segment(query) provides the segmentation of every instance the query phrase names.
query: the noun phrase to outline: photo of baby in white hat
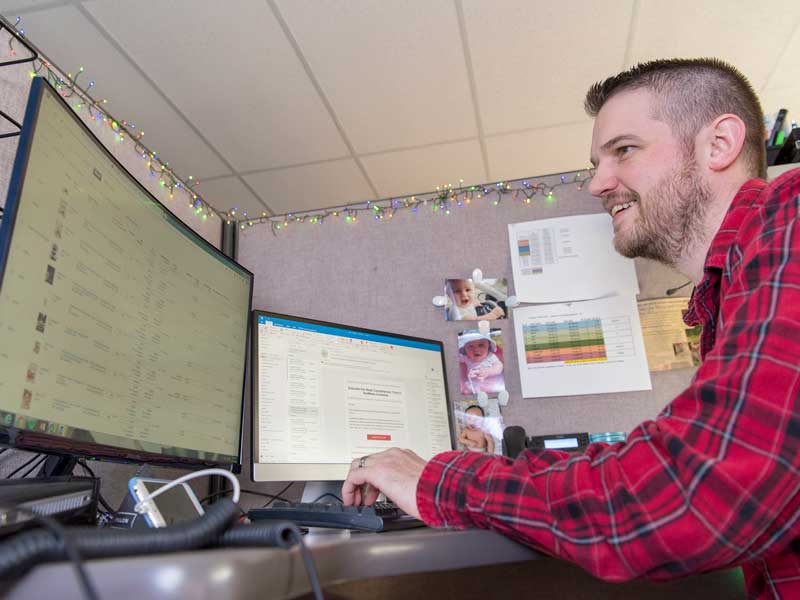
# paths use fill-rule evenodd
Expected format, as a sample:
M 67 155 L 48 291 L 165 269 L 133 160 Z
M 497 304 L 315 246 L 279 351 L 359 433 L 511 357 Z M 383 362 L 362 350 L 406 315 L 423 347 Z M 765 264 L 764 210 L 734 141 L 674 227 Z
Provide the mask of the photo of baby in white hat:
M 458 339 L 461 392 L 465 395 L 474 395 L 482 391 L 489 395 L 495 395 L 505 389 L 503 370 L 501 334 L 501 329 L 493 329 L 488 334 L 484 334 L 477 330 L 468 330 L 460 333 Z

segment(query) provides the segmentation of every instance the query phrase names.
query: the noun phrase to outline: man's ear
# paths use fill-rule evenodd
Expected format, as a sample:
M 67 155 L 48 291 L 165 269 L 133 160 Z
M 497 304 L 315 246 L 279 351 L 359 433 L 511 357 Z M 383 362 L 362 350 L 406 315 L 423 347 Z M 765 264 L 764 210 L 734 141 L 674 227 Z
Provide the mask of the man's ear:
M 716 118 L 706 130 L 705 138 L 708 168 L 714 171 L 723 171 L 733 164 L 740 155 L 743 147 L 746 135 L 746 127 L 741 118 L 733 114 L 725 114 Z

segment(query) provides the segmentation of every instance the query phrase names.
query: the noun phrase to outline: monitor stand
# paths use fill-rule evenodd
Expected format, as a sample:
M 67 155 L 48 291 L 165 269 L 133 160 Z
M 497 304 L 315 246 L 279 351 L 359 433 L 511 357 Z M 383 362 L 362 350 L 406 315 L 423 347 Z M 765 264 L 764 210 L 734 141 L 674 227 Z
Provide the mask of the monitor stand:
M 44 462 L 36 478 L 45 478 L 57 476 L 67 476 L 73 474 L 73 470 L 77 463 L 77 459 L 71 456 L 55 455 L 49 455 Z
M 319 502 L 326 503 L 334 503 L 341 500 L 342 492 L 342 486 L 344 482 L 340 481 L 310 481 L 306 482 L 300 502 L 307 503 Z

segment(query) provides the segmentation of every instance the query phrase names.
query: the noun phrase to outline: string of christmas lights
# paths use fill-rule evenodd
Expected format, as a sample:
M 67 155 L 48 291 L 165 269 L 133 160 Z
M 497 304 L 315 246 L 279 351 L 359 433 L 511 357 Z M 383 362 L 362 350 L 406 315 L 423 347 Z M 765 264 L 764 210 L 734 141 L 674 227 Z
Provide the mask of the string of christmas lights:
M 146 163 L 151 175 L 158 177 L 160 186 L 167 189 L 171 200 L 177 191 L 186 192 L 196 215 L 205 220 L 210 216 L 222 219 L 228 224 L 238 224 L 241 229 L 261 224 L 269 224 L 274 236 L 294 223 L 320 225 L 333 219 L 349 224 L 358 223 L 366 215 L 377 221 L 391 219 L 400 210 L 410 210 L 413 214 L 426 209 L 446 216 L 479 200 L 490 201 L 495 207 L 506 201 L 531 204 L 535 196 L 541 195 L 546 203 L 555 202 L 555 190 L 562 186 L 575 184 L 580 190 L 595 173 L 590 168 L 570 175 L 563 175 L 554 183 L 536 182 L 531 184 L 526 178 L 464 187 L 462 179 L 457 187 L 447 184 L 427 193 L 354 203 L 335 207 L 269 216 L 265 211 L 258 218 L 248 218 L 246 211 L 239 217 L 235 208 L 227 212 L 217 210 L 199 197 L 194 188 L 197 184 L 190 175 L 186 181 L 179 178 L 169 166 L 169 162 L 162 162 L 159 156 L 142 143 L 143 131 L 137 131 L 134 124 L 114 118 L 104 107 L 108 100 L 95 100 L 88 91 L 96 84 L 91 80 L 85 88 L 78 85 L 78 80 L 84 72 L 83 66 L 74 75 L 67 72 L 66 79 L 58 68 L 26 38 L 24 43 L 35 49 L 39 56 L 33 60 L 32 76 L 44 76 L 71 105 L 76 112 L 86 109 L 92 119 L 106 125 L 114 132 L 116 141 L 132 140 L 135 151 Z M 13 27 L 0 16 L 0 20 L 11 33 L 8 44 L 9 56 L 15 57 L 14 39 L 21 41 L 25 34 L 23 29 L 16 27 L 21 23 L 18 16 Z M 26 61 L 21 59 L 5 63 L 10 64 Z
M 174 199 L 176 193 L 183 192 L 188 196 L 189 204 L 199 218 L 206 220 L 211 217 L 229 221 L 229 215 L 219 211 L 204 201 L 195 191 L 193 177 L 189 176 L 185 181 L 177 176 L 167 162 L 163 162 L 155 151 L 148 148 L 142 141 L 144 131 L 136 131 L 136 126 L 124 120 L 115 119 L 104 107 L 108 99 L 97 100 L 88 92 L 96 83 L 90 80 L 85 88 L 77 83 L 85 69 L 81 66 L 75 74 L 67 73 L 65 78 L 62 70 L 57 67 L 37 48 L 26 38 L 24 42 L 38 54 L 32 61 L 31 78 L 38 76 L 44 77 L 72 107 L 78 113 L 85 109 L 95 122 L 101 122 L 113 131 L 117 142 L 128 140 L 133 141 L 135 152 L 145 161 L 151 175 L 158 178 L 159 186 L 166 189 L 170 199 Z M 13 26 L 3 19 L 4 29 L 9 30 L 8 55 L 12 59 L 3 64 L 14 64 L 27 61 L 25 59 L 15 59 L 17 54 L 14 44 L 15 39 L 21 43 L 25 35 L 24 29 L 18 27 L 22 18 L 17 17 Z
M 462 179 L 458 188 L 448 184 L 428 193 L 363 202 L 331 208 L 269 216 L 264 213 L 258 218 L 247 218 L 246 212 L 238 222 L 240 229 L 261 224 L 269 225 L 274 235 L 294 224 L 306 224 L 319 225 L 332 219 L 341 220 L 348 224 L 356 224 L 365 213 L 375 221 L 391 219 L 398 211 L 409 210 L 415 214 L 424 209 L 446 216 L 455 210 L 464 208 L 478 200 L 488 201 L 495 207 L 506 201 L 531 205 L 535 196 L 540 195 L 545 203 L 556 202 L 555 190 L 564 186 L 576 186 L 579 191 L 594 175 L 593 169 L 587 169 L 568 175 L 561 175 L 555 183 L 548 183 L 541 180 L 531 183 L 528 178 L 480 185 L 464 186 Z M 228 223 L 237 215 L 232 209 Z

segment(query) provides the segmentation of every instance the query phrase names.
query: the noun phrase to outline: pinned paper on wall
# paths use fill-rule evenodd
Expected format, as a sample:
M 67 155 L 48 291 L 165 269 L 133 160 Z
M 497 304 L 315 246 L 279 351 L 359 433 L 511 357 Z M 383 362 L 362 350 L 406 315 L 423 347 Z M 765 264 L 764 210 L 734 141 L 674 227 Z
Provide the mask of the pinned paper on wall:
M 663 298 L 638 302 L 639 312 L 650 371 L 661 371 L 700 366 L 699 348 L 699 340 L 700 326 L 690 327 L 683 322 L 683 314 L 687 309 L 687 297 Z
M 515 309 L 513 316 L 522 394 L 526 398 L 636 391 L 652 389 L 635 297 L 631 293 L 596 300 L 529 306 Z
M 568 302 L 599 298 L 615 294 L 637 294 L 639 289 L 633 260 L 622 257 L 613 247 L 613 228 L 610 216 L 605 213 L 538 220 L 508 225 L 510 251 L 516 296 L 521 302 L 534 303 Z

